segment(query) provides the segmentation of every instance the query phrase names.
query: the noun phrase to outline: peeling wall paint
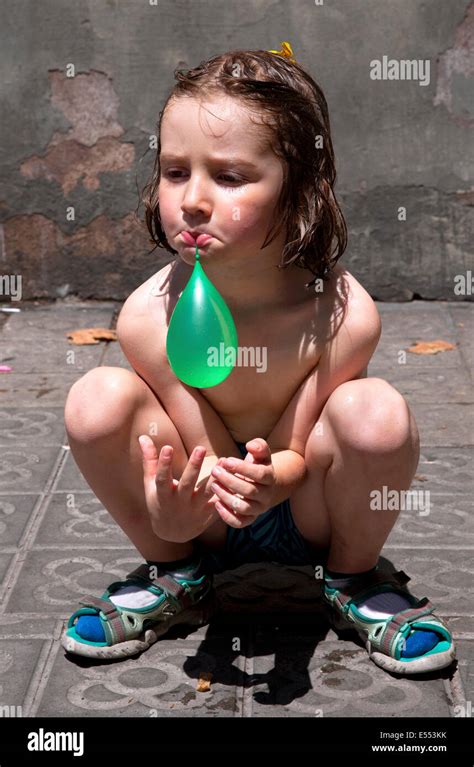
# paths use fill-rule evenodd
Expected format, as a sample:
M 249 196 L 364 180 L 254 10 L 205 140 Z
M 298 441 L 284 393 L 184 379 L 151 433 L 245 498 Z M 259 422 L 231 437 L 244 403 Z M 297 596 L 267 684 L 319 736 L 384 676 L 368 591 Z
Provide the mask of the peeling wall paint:
M 24 161 L 20 166 L 20 173 L 29 180 L 44 178 L 48 181 L 54 181 L 58 183 L 66 197 L 78 184 L 82 184 L 85 190 L 94 191 L 100 188 L 100 174 L 107 172 L 117 172 L 132 169 L 135 158 L 135 150 L 133 144 L 125 144 L 111 138 L 101 138 L 93 145 L 89 147 L 72 140 L 57 140 L 56 144 L 48 147 L 46 153 L 42 156 L 33 156 Z
M 462 123 L 468 125 L 474 123 L 474 84 L 472 80 L 474 73 L 474 3 L 467 10 L 466 15 L 457 29 L 453 46 L 449 48 L 440 56 L 438 71 L 437 91 L 434 101 L 435 106 L 443 104 L 451 115 Z

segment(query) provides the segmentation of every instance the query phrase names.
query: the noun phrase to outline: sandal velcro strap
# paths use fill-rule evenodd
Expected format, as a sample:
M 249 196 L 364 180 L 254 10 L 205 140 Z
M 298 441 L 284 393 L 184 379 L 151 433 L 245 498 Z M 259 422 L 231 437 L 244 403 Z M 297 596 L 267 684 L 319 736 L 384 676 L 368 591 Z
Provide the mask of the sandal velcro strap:
M 104 616 L 115 642 L 122 642 L 126 640 L 126 635 L 120 612 L 112 602 L 102 598 L 90 595 L 85 595 L 77 601 L 86 607 L 93 607 L 98 609 Z
M 177 581 L 170 575 L 165 573 L 154 578 L 150 578 L 150 565 L 143 564 L 127 575 L 127 579 L 137 579 L 143 581 L 148 585 L 153 585 L 164 591 L 167 596 L 172 598 L 174 601 L 179 603 L 183 608 L 187 608 L 193 604 L 193 600 L 191 599 L 185 586 Z
M 347 586 L 343 586 L 336 595 L 334 601 L 338 608 L 342 610 L 345 615 L 348 610 L 353 596 L 358 595 L 362 598 L 370 591 L 383 585 L 390 585 L 398 588 L 405 585 L 410 579 L 402 570 L 397 573 L 385 573 L 375 571 L 359 578 L 353 577 Z
M 391 644 L 395 636 L 398 635 L 401 629 L 406 626 L 417 621 L 423 616 L 425 620 L 429 617 L 436 622 L 436 618 L 432 613 L 435 608 L 433 604 L 426 597 L 418 601 L 417 605 L 396 613 L 388 622 L 379 640 L 379 647 L 381 652 L 390 655 Z

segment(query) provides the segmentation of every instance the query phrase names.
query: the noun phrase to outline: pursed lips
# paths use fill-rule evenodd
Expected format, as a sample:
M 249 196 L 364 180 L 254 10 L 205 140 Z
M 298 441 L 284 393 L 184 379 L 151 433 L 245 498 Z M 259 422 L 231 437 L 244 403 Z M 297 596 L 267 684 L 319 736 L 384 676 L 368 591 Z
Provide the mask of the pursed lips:
M 195 245 L 202 246 L 206 244 L 212 237 L 210 234 L 202 232 L 193 234 L 189 231 L 181 231 L 182 238 L 190 245 Z

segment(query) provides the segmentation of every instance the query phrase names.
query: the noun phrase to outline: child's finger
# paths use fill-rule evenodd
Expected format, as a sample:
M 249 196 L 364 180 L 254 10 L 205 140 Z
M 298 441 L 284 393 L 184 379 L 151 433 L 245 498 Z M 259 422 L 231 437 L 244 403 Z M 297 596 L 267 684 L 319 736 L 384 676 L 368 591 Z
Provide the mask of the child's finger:
M 250 454 L 254 461 L 263 464 L 271 464 L 271 450 L 267 442 L 262 438 L 256 438 L 246 443 L 247 455 L 247 459 Z
M 139 437 L 142 454 L 144 477 L 145 481 L 154 481 L 160 489 L 166 488 L 170 486 L 172 479 L 171 471 L 172 461 L 172 448 L 169 446 L 162 446 L 159 456 L 155 445 L 152 439 L 148 435 L 143 435 Z M 168 457 L 164 456 L 167 450 L 171 453 Z
M 158 464 L 158 457 L 156 448 L 153 441 L 148 435 L 141 435 L 138 439 L 142 454 L 144 476 L 148 478 L 155 476 Z
M 206 453 L 206 449 L 198 445 L 192 452 L 186 465 L 180 480 L 179 483 L 180 489 L 191 494 L 193 492 L 198 480 L 202 464 Z
M 250 501 L 256 499 L 258 492 L 258 483 L 252 481 L 233 472 L 227 471 L 224 466 L 215 466 L 210 476 L 211 482 L 220 486 L 223 491 L 234 494 L 240 494 Z
M 221 519 L 230 526 L 238 529 L 245 527 L 253 523 L 256 519 L 256 515 L 251 516 L 243 515 L 233 512 L 232 512 L 219 502 L 216 502 L 215 507 Z
M 225 461 L 224 466 L 227 471 L 233 474 L 239 474 L 245 479 L 249 479 L 258 484 L 270 484 L 272 480 L 270 475 L 266 469 L 267 466 L 272 464 L 256 464 L 243 460 L 235 458 L 230 458 Z

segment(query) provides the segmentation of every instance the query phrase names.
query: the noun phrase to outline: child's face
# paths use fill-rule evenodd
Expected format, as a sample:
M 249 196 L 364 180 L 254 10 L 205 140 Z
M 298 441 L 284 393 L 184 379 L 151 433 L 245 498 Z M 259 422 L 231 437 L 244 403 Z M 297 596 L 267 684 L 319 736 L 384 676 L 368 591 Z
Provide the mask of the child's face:
M 240 102 L 225 96 L 217 96 L 202 103 L 188 97 L 182 97 L 170 103 L 163 117 L 161 127 L 161 173 L 159 183 L 159 206 L 162 224 L 168 241 L 186 263 L 194 265 L 195 247 L 187 244 L 181 233 L 187 230 L 199 230 L 213 235 L 208 243 L 198 249 L 207 265 L 217 264 L 224 255 L 227 266 L 234 258 L 240 263 L 249 262 L 257 257 L 273 218 L 283 182 L 283 170 L 281 162 L 266 144 L 262 128 L 250 121 L 247 110 Z M 266 261 L 279 262 L 284 239 L 279 237 L 259 255 Z

